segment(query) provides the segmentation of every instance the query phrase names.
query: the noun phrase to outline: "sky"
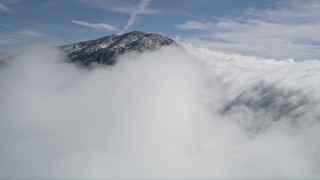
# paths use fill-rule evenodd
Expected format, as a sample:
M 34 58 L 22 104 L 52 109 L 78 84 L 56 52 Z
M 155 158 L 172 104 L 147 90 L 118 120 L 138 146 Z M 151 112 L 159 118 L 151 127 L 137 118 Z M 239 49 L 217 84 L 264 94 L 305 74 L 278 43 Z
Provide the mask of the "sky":
M 67 44 L 93 39 L 113 34 L 119 34 L 136 30 L 140 31 L 160 33 L 175 39 L 180 42 L 184 42 L 206 47 L 213 50 L 231 53 L 268 58 L 304 60 L 313 59 L 319 59 L 320 49 L 320 1 L 314 0 L 266 0 L 260 1 L 248 0 L 169 0 L 48 0 L 0 0 L 0 52 L 4 52 L 36 42 L 51 42 L 58 45 Z

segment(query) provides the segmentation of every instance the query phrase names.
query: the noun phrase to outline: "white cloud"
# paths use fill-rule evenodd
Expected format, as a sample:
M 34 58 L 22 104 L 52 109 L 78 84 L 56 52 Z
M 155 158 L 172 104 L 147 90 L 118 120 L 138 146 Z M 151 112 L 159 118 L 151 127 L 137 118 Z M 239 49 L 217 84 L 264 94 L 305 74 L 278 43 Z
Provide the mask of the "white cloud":
M 248 178 L 252 179 L 279 178 L 320 178 L 320 145 L 319 141 L 320 131 L 320 98 L 318 81 L 320 77 L 320 61 L 293 62 L 242 56 L 237 54 L 225 54 L 191 46 L 184 46 L 194 57 L 181 50 L 169 48 L 141 54 L 129 54 L 119 57 L 119 62 L 113 67 L 98 66 L 89 70 L 78 68 L 72 64 L 63 62 L 65 57 L 61 53 L 42 44 L 36 47 L 28 47 L 0 68 L 0 177 L 44 179 L 44 177 L 62 178 L 147 179 L 178 178 L 187 179 Z
M 138 6 L 135 5 L 137 4 L 133 4 L 134 2 L 135 1 L 117 0 L 107 0 L 109 1 L 101 0 L 78 0 L 80 1 L 90 5 L 94 6 L 98 8 L 102 8 L 113 12 L 125 14 L 131 14 L 138 9 L 140 5 L 148 1 L 150 2 L 152 0 L 147 0 L 140 1 Z M 142 15 L 147 15 L 159 13 L 159 10 L 155 9 L 147 8 L 149 7 L 146 7 L 139 9 L 139 14 Z
M 185 30 L 208 30 L 210 26 L 211 22 L 207 22 L 195 21 L 186 21 L 185 23 L 176 25 L 174 26 L 177 28 Z
M 320 1 L 286 1 L 282 3 L 275 9 L 270 9 L 262 10 L 248 9 L 246 17 L 237 17 L 219 20 L 214 22 L 209 22 L 210 27 L 207 27 L 208 30 L 200 35 L 199 34 L 195 35 L 196 41 L 214 49 L 232 52 L 237 52 L 252 55 L 282 59 L 292 58 L 299 59 L 307 59 L 320 58 L 320 34 L 317 32 L 320 32 L 320 12 L 317 7 L 320 7 Z M 202 37 L 200 39 L 196 37 Z
M 320 12 L 317 10 L 320 8 L 320 4 L 319 1 L 315 0 L 305 0 L 307 1 L 299 0 L 285 0 L 287 1 L 282 1 L 278 2 L 278 8 L 274 9 L 256 10 L 258 9 L 249 9 L 247 12 L 248 15 L 259 19 L 263 19 L 274 22 L 290 24 L 291 23 L 308 23 L 316 21 L 317 22 L 319 21 L 318 17 L 320 16 Z
M 21 42 L 16 39 L 9 38 L 5 37 L 0 37 L 0 45 L 13 44 Z
M 42 37 L 47 36 L 39 32 L 33 30 L 29 30 L 25 29 L 23 30 L 18 30 L 16 33 L 23 36 L 36 37 Z
M 114 26 L 109 24 L 101 23 L 92 23 L 84 21 L 76 20 L 72 20 L 71 22 L 75 24 L 83 26 L 92 28 L 97 30 L 110 31 L 117 31 L 118 29 Z
M 28 29 L 23 29 L 19 30 L 16 30 L 9 34 L 4 34 L 0 35 L 0 44 L 16 44 L 20 43 L 22 44 L 29 41 L 40 40 L 44 38 L 50 38 L 47 35 L 37 31 Z
M 101 0 L 78 0 L 89 5 L 99 8 L 118 13 L 126 14 L 130 14 L 126 24 L 120 33 L 124 33 L 126 31 L 136 22 L 136 18 L 140 15 L 149 15 L 156 14 L 160 12 L 158 9 L 152 9 L 148 7 L 148 6 L 152 0 L 139 0 L 139 1 L 138 5 L 132 3 L 135 3 L 135 1 L 117 0 L 107 0 L 109 1 Z
M 6 13 L 12 13 L 12 8 L 8 5 L 10 5 L 21 2 L 21 0 L 0 0 L 0 12 L 2 11 Z

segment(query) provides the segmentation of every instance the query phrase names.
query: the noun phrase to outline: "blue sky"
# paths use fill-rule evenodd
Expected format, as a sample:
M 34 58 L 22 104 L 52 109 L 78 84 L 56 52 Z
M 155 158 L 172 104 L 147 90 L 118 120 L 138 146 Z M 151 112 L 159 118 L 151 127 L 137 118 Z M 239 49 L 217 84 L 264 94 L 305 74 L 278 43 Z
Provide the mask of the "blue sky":
M 273 0 L 155 0 L 0 0 L 0 52 L 5 52 L 11 49 L 27 45 L 31 43 L 47 41 L 59 44 L 65 44 L 98 38 L 103 36 L 136 30 L 161 33 L 184 42 L 207 47 L 214 50 L 240 54 L 280 59 L 320 59 L 320 1 L 314 0 L 289 0 L 285 1 Z

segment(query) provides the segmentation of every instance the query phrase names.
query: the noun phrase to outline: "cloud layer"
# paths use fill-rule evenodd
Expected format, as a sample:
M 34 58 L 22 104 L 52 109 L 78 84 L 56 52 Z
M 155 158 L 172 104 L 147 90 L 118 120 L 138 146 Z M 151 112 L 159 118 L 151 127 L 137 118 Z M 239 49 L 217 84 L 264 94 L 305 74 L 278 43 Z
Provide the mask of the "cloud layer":
M 295 62 L 291 61 L 278 61 L 210 51 L 207 49 L 184 45 L 186 51 L 173 48 L 165 48 L 158 51 L 141 54 L 127 54 L 121 57 L 116 65 L 112 67 L 98 66 L 89 70 L 80 68 L 64 62 L 65 56 L 60 52 L 43 44 L 25 49 L 20 54 L 0 64 L 0 177 L 69 177 L 148 178 L 152 177 L 161 178 L 256 177 L 320 177 L 320 145 L 318 138 L 320 134 L 319 117 L 319 85 L 316 83 L 320 75 L 320 63 L 316 61 Z

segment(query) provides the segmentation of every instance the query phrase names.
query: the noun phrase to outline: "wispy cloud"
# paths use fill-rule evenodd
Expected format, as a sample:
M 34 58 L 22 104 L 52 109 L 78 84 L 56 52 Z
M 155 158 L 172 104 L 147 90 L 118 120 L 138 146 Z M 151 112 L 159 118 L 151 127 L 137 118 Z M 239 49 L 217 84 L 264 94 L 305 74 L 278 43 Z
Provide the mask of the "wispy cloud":
M 21 2 L 21 0 L 0 0 L 0 12 L 10 13 L 8 14 L 12 13 L 12 8 L 10 6 L 13 4 Z
M 131 26 L 135 23 L 137 16 L 141 14 L 146 14 L 154 12 L 147 9 L 148 5 L 149 4 L 151 0 L 140 0 L 139 4 L 136 8 L 135 7 L 132 11 L 125 27 L 123 28 L 122 33 L 128 30 L 130 27 Z
M 7 13 L 11 13 L 12 11 L 10 7 L 1 2 L 0 3 L 0 11 Z
M 134 12 L 135 10 L 134 6 L 133 8 L 117 7 L 112 7 L 114 8 L 110 8 L 108 9 L 114 12 L 125 14 L 132 14 L 133 10 Z M 159 13 L 159 10 L 153 9 L 148 9 L 144 8 L 146 9 L 142 9 L 139 11 L 139 15 L 149 15 Z
M 39 32 L 33 30 L 29 30 L 23 29 L 25 30 L 18 30 L 16 33 L 23 36 L 34 37 L 42 37 L 47 36 Z
M 189 29 L 193 27 L 204 31 L 201 35 L 197 34 L 193 36 L 193 41 L 209 46 L 214 49 L 231 52 L 236 52 L 253 55 L 282 59 L 293 58 L 297 59 L 320 58 L 320 18 L 320 11 L 318 10 L 320 6 L 320 1 L 284 1 L 275 9 L 269 9 L 261 10 L 250 9 L 246 11 L 243 17 L 237 17 L 219 20 L 214 22 L 206 22 L 206 24 L 196 23 L 187 23 L 180 25 L 180 29 Z
M 210 26 L 211 22 L 194 21 L 186 21 L 185 23 L 176 25 L 174 26 L 177 28 L 185 30 L 208 30 Z
M 21 43 L 26 42 L 32 40 L 39 40 L 43 38 L 48 38 L 48 36 L 40 32 L 34 30 L 26 29 L 20 29 L 22 30 L 13 31 L 12 33 L 8 34 L 2 34 L 0 37 L 0 45 L 11 44 Z
M 11 26 L 7 24 L 4 24 L 0 23 L 0 26 L 3 27 L 7 28 Z
M 21 42 L 16 39 L 3 36 L 1 37 L 0 38 L 0 45 L 3 45 L 14 44 L 19 42 Z
M 103 23 L 92 23 L 84 21 L 78 20 L 72 20 L 71 22 L 75 24 L 87 27 L 92 28 L 96 30 L 109 31 L 117 31 L 118 29 L 114 26 L 109 24 Z
M 136 21 L 137 17 L 141 15 L 149 15 L 156 14 L 160 12 L 158 9 L 153 9 L 149 7 L 149 5 L 152 0 L 139 0 L 139 2 L 136 6 L 135 1 L 119 0 L 77 0 L 79 1 L 87 4 L 88 5 L 107 10 L 107 11 L 124 14 L 128 14 L 130 16 L 129 17 L 126 24 L 123 28 L 120 33 L 126 32 Z
M 142 4 L 147 2 L 147 4 L 152 0 L 147 0 L 146 2 L 142 2 L 146 0 L 140 0 L 139 5 L 133 4 L 134 2 L 135 1 L 119 0 L 77 0 L 79 1 L 95 7 L 104 9 L 110 11 L 123 14 L 132 14 Z M 146 7 L 140 9 L 139 11 L 139 15 L 147 15 L 159 13 L 159 10 L 157 9 L 152 9 L 146 6 Z

